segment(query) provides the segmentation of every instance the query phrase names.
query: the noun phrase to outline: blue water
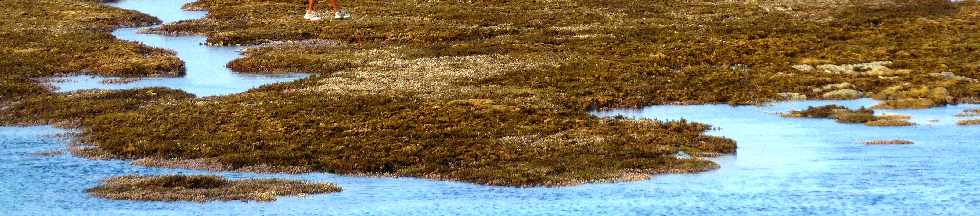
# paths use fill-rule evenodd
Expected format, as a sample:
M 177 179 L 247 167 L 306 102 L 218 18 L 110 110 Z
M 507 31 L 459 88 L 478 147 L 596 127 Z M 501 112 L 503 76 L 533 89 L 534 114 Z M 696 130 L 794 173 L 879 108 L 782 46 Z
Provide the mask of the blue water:
M 980 215 L 980 128 L 957 126 L 955 114 L 967 108 L 980 108 L 980 105 L 963 105 L 921 110 L 885 111 L 891 113 L 910 114 L 918 125 L 911 127 L 887 128 L 840 124 L 831 120 L 782 118 L 777 114 L 788 110 L 833 103 L 854 107 L 874 105 L 874 100 L 785 102 L 764 106 L 701 105 L 697 106 L 655 106 L 637 110 L 621 110 L 594 113 L 600 116 L 624 115 L 632 118 L 685 119 L 712 124 L 720 129 L 709 133 L 735 139 L 739 145 L 738 154 L 714 158 L 722 167 L 717 170 L 698 174 L 662 175 L 646 181 L 584 185 L 558 188 L 515 188 L 483 186 L 464 183 L 407 178 L 375 178 L 338 176 L 330 174 L 278 175 L 239 173 L 210 173 L 233 178 L 274 177 L 336 183 L 344 188 L 344 192 L 302 197 L 285 197 L 273 202 L 148 202 L 103 200 L 86 195 L 83 190 L 97 185 L 99 180 L 107 177 L 132 174 L 208 173 L 202 171 L 135 167 L 124 161 L 101 161 L 81 159 L 69 154 L 51 157 L 38 156 L 32 153 L 55 150 L 66 151 L 66 142 L 57 135 L 65 131 L 49 127 L 0 127 L 0 215 Z M 180 19 L 153 11 L 171 10 L 188 1 L 128 0 L 117 5 L 128 8 L 151 8 L 150 13 L 169 21 Z M 861 143 L 873 139 L 905 139 L 915 141 L 914 145 L 891 145 L 869 146 Z M 183 59 L 190 65 L 199 59 Z

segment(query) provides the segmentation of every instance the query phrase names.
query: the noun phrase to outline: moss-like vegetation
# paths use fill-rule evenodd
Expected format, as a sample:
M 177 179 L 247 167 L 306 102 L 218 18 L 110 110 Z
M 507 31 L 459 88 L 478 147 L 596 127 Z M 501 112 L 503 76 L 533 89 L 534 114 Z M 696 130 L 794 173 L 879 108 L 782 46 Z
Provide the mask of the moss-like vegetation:
M 791 111 L 783 115 L 784 117 L 807 118 L 825 118 L 834 119 L 838 122 L 843 123 L 862 123 L 869 126 L 910 126 L 914 124 L 908 121 L 911 116 L 901 115 L 888 115 L 888 114 L 876 116 L 874 110 L 869 109 L 862 107 L 856 110 L 849 109 L 845 107 L 837 105 L 824 105 L 826 106 L 810 107 L 801 111 Z
M 567 95 L 563 99 L 582 107 L 631 107 L 661 103 L 752 103 L 779 98 L 778 92 L 799 92 L 816 99 L 824 93 L 808 91 L 823 85 L 846 82 L 854 84 L 855 90 L 878 92 L 890 87 L 910 84 L 947 89 L 952 101 L 942 100 L 930 105 L 939 105 L 977 96 L 977 83 L 968 80 L 978 76 L 976 42 L 980 42 L 975 23 L 978 7 L 972 2 L 955 4 L 945 0 L 801 1 L 662 1 L 647 3 L 623 1 L 571 1 L 559 3 L 544 3 L 529 1 L 509 1 L 503 2 L 361 1 L 344 4 L 360 17 L 351 21 L 312 24 L 296 18 L 302 14 L 301 5 L 291 1 L 253 1 L 201 0 L 191 7 L 211 11 L 206 19 L 164 26 L 158 31 L 204 33 L 212 44 L 257 44 L 271 41 L 330 40 L 344 43 L 345 48 L 330 46 L 293 46 L 256 49 L 230 66 L 240 71 L 308 71 L 326 73 L 361 65 L 370 55 L 351 55 L 380 47 L 402 47 L 395 51 L 411 58 L 492 54 L 546 57 L 560 66 L 529 71 L 516 71 L 479 82 L 499 85 L 554 88 Z M 947 80 L 944 76 L 932 76 L 940 71 L 968 79 Z M 812 65 L 810 72 L 794 69 L 794 65 Z M 520 16 L 510 15 L 519 10 Z M 888 62 L 865 65 L 869 62 Z
M 245 52 L 245 57 L 229 64 L 236 71 L 262 73 L 303 71 L 317 74 L 301 81 L 267 86 L 236 95 L 153 104 L 130 111 L 83 118 L 82 140 L 113 156 L 132 159 L 155 158 L 216 162 L 229 169 L 254 166 L 297 167 L 343 174 L 385 174 L 514 186 L 564 185 L 588 182 L 642 179 L 653 173 L 704 171 L 718 166 L 707 160 L 674 157 L 680 151 L 701 155 L 735 152 L 733 141 L 703 134 L 709 127 L 698 123 L 596 118 L 588 114 L 589 110 L 671 103 L 716 103 L 749 104 L 781 99 L 782 95 L 852 98 L 860 93 L 893 100 L 927 99 L 931 106 L 956 103 L 980 96 L 979 26 L 980 8 L 975 2 L 951 3 L 945 0 L 799 1 L 687 1 L 677 0 L 655 1 L 360 1 L 344 3 L 359 18 L 341 22 L 308 22 L 301 20 L 303 2 L 271 0 L 200 0 L 187 8 L 210 10 L 208 18 L 162 26 L 153 32 L 206 34 L 211 44 L 263 44 Z M 842 122 L 863 123 L 877 120 L 872 111 L 863 110 L 827 114 Z M 850 83 L 846 88 L 826 92 L 813 89 L 839 83 Z
M 167 201 L 188 201 L 203 202 L 220 200 L 273 201 L 280 196 L 290 196 L 339 192 L 341 188 L 333 184 L 318 183 L 273 179 L 228 180 L 222 177 L 214 176 L 198 176 L 169 175 L 165 176 L 124 176 L 105 179 L 99 186 L 86 190 L 90 194 L 100 198 L 120 200 Z
M 511 101 L 459 101 L 447 104 L 438 104 L 409 97 L 395 98 L 376 96 L 342 97 L 323 95 L 319 97 L 293 96 L 286 94 L 263 95 L 259 100 L 255 92 L 233 97 L 236 101 L 200 101 L 147 107 L 137 112 L 103 115 L 86 122 L 83 140 L 95 144 L 103 150 L 125 158 L 141 158 L 146 157 L 191 159 L 206 158 L 228 165 L 230 169 L 259 165 L 274 167 L 306 166 L 315 171 L 324 171 L 350 175 L 383 174 L 457 180 L 486 184 L 515 186 L 564 185 L 603 181 L 614 181 L 656 173 L 701 171 L 717 168 L 713 162 L 697 159 L 677 159 L 672 156 L 678 151 L 714 153 L 732 153 L 736 149 L 733 141 L 702 135 L 709 126 L 684 122 L 660 122 L 619 119 L 600 119 L 581 112 L 554 113 L 540 110 L 535 104 L 522 104 Z
M 913 141 L 905 140 L 871 140 L 873 141 L 869 141 L 863 142 L 867 145 L 903 145 L 914 144 L 914 142 Z
M 907 83 L 945 89 L 952 98 L 976 97 L 975 82 L 946 80 L 929 74 L 942 69 L 963 77 L 977 77 L 975 53 L 977 5 L 970 3 L 955 4 L 944 1 L 866 1 L 837 4 L 815 3 L 680 1 L 634 2 L 625 1 L 507 2 L 358 1 L 345 5 L 360 18 L 346 22 L 310 23 L 299 19 L 302 5 L 292 1 L 252 1 L 202 0 L 188 7 L 209 10 L 208 18 L 162 26 L 157 32 L 207 34 L 211 44 L 267 44 L 248 50 L 244 58 L 228 64 L 235 70 L 247 72 L 281 72 L 304 71 L 320 74 L 302 81 L 265 87 L 229 97 L 146 107 L 134 112 L 98 116 L 85 123 L 84 140 L 123 158 L 153 158 L 206 159 L 236 167 L 257 165 L 310 167 L 314 170 L 347 174 L 380 173 L 504 185 L 558 185 L 623 179 L 633 173 L 704 170 L 715 166 L 708 161 L 675 159 L 675 152 L 733 153 L 733 142 L 700 134 L 708 127 L 684 122 L 659 122 L 593 118 L 585 112 L 594 108 L 631 107 L 663 103 L 755 103 L 779 98 L 778 92 L 798 92 L 814 98 L 822 97 L 810 89 L 845 82 L 861 92 L 877 92 Z M 837 121 L 860 123 L 876 120 L 869 111 L 835 114 Z M 814 65 L 815 70 L 803 71 L 793 65 Z M 820 68 L 844 68 L 828 72 Z
M 104 90 L 90 90 L 73 92 L 66 94 L 55 94 L 32 97 L 11 103 L 5 107 L 0 107 L 0 125 L 7 125 L 24 124 L 28 125 L 51 124 L 68 127 L 78 127 L 80 119 L 104 114 L 122 112 L 135 109 L 150 103 L 164 103 L 182 99 L 194 98 L 194 96 L 182 91 L 163 88 L 149 88 L 145 89 L 123 90 L 114 91 Z
M 215 171 L 253 172 L 254 173 L 283 173 L 296 174 L 312 172 L 313 171 L 309 166 L 294 165 L 282 166 L 284 165 L 273 166 L 265 164 L 242 166 L 232 166 L 221 162 L 212 158 L 205 158 L 189 160 L 185 159 L 151 158 L 144 158 L 132 161 L 133 165 L 152 167 L 193 169 Z M 97 149 L 85 149 L 81 148 L 76 154 L 85 156 L 96 159 L 103 156 L 111 158 L 111 155 Z
M 171 76 L 183 74 L 183 63 L 170 51 L 147 47 L 134 42 L 125 42 L 116 39 L 108 32 L 114 28 L 125 26 L 141 26 L 160 23 L 158 19 L 139 13 L 106 6 L 92 0 L 49 0 L 43 1 L 21 0 L 5 0 L 0 3 L 0 43 L 0 105 L 7 102 L 22 100 L 31 96 L 50 94 L 49 90 L 37 83 L 36 79 L 50 76 L 79 73 L 112 76 Z

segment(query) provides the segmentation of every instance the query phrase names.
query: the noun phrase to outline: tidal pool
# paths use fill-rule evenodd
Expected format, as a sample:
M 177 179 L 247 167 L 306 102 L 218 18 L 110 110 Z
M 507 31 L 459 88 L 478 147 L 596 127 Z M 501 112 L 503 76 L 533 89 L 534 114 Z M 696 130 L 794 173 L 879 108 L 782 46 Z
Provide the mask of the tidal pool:
M 763 106 L 698 105 L 694 106 L 656 106 L 635 110 L 618 110 L 593 113 L 599 116 L 623 115 L 631 118 L 684 119 L 711 124 L 717 127 L 711 134 L 733 138 L 739 143 L 738 154 L 714 158 L 722 167 L 718 170 L 697 174 L 661 175 L 646 181 L 594 184 L 555 188 L 508 188 L 410 178 L 382 178 L 350 177 L 321 173 L 297 175 L 236 173 L 138 167 L 119 160 L 101 161 L 78 158 L 68 154 L 48 156 L 34 154 L 38 152 L 67 151 L 67 142 L 58 136 L 66 131 L 47 126 L 33 127 L 0 127 L 0 209 L 0 215 L 980 215 L 980 127 L 957 126 L 955 114 L 966 108 L 980 108 L 980 105 L 961 105 L 922 110 L 883 111 L 887 113 L 910 114 L 917 126 L 889 128 L 842 124 L 830 120 L 781 118 L 777 112 L 828 104 L 838 104 L 854 107 L 874 105 L 876 101 L 866 99 L 849 101 L 818 101 L 784 102 Z M 344 188 L 344 192 L 302 197 L 285 197 L 273 202 L 150 202 L 103 200 L 89 196 L 83 191 L 107 177 L 132 174 L 170 174 L 175 173 L 221 175 L 232 179 L 272 177 L 336 183 Z M 56 83 L 63 90 L 94 88 L 132 88 L 146 86 L 163 86 L 185 90 L 200 96 L 228 94 L 243 91 L 262 84 L 293 79 L 298 77 L 245 76 L 228 71 L 223 64 L 237 56 L 237 49 L 200 46 L 201 36 L 176 37 L 136 34 L 134 29 L 122 29 L 115 32 L 118 37 L 176 50 L 188 65 L 188 77 L 172 79 L 149 79 L 125 85 L 105 85 L 91 77 L 68 78 L 72 82 Z M 114 5 L 146 12 L 169 22 L 200 17 L 203 13 L 179 11 L 178 7 L 190 0 L 170 1 L 128 0 Z M 861 142 L 875 139 L 907 139 L 917 144 L 869 146 Z
M 0 127 L 0 193 L 0 215 L 233 215 L 246 214 L 271 215 L 675 215 L 980 215 L 980 128 L 956 126 L 954 115 L 964 109 L 980 107 L 980 105 L 961 105 L 930 109 L 887 112 L 912 115 L 916 126 L 888 128 L 843 124 L 824 119 L 797 119 L 779 117 L 778 112 L 827 104 L 840 104 L 851 107 L 875 105 L 874 100 L 785 102 L 764 106 L 699 105 L 695 106 L 655 106 L 637 110 L 621 110 L 594 113 L 600 116 L 622 115 L 635 118 L 684 119 L 708 123 L 720 128 L 710 133 L 735 139 L 739 145 L 738 154 L 714 158 L 722 166 L 718 170 L 697 174 L 662 175 L 646 181 L 581 185 L 556 188 L 507 188 L 409 178 L 380 178 L 350 177 L 321 173 L 300 175 L 232 173 L 213 173 L 231 178 L 273 177 L 337 183 L 344 188 L 344 192 L 303 197 L 286 197 L 270 203 L 233 201 L 208 203 L 115 201 L 97 199 L 84 193 L 85 189 L 96 185 L 101 178 L 129 174 L 207 173 L 202 171 L 135 167 L 124 161 L 97 161 L 78 158 L 67 154 L 51 157 L 39 156 L 32 153 L 67 149 L 64 141 L 53 135 L 64 131 L 48 127 Z M 905 139 L 915 141 L 914 145 L 891 145 L 871 146 L 860 143 L 871 139 Z
M 81 75 L 51 78 L 48 82 L 59 92 L 65 92 L 89 89 L 128 89 L 148 87 L 165 87 L 183 90 L 199 97 L 234 94 L 259 86 L 273 83 L 289 81 L 304 78 L 309 75 L 300 73 L 268 75 L 246 74 L 235 73 L 226 67 L 227 63 L 240 57 L 240 47 L 235 46 L 223 47 L 205 46 L 206 37 L 201 35 L 181 36 L 171 36 L 155 34 L 144 34 L 138 32 L 140 28 L 122 28 L 111 33 L 116 37 L 123 40 L 140 42 L 149 46 L 169 49 L 175 51 L 178 57 L 185 62 L 186 70 L 186 75 L 181 77 L 167 78 L 145 78 L 126 83 L 108 84 L 102 81 L 114 78 L 88 75 Z M 203 18 L 207 12 L 195 11 L 185 11 L 180 9 L 182 5 L 193 1 L 185 0 L 150 1 L 145 0 L 127 0 L 112 4 L 117 7 L 139 11 L 159 18 L 166 23 L 184 20 Z

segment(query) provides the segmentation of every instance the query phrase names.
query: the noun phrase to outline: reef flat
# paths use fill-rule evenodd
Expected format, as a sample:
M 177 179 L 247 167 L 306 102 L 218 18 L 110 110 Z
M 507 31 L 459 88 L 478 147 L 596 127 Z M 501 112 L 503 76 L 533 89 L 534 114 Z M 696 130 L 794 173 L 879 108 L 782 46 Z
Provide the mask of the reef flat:
M 885 101 L 875 108 L 923 108 L 976 101 L 980 93 L 980 46 L 977 22 L 980 10 L 976 2 L 920 1 L 674 1 L 502 1 L 358 1 L 345 4 L 356 16 L 352 21 L 308 22 L 301 19 L 303 5 L 298 2 L 203 0 L 185 6 L 189 9 L 210 11 L 206 18 L 169 24 L 147 32 L 171 34 L 205 34 L 212 45 L 246 44 L 255 46 L 227 66 L 237 71 L 251 73 L 309 72 L 316 75 L 297 81 L 266 86 L 224 97 L 175 99 L 114 113 L 91 112 L 79 118 L 80 140 L 115 158 L 206 161 L 229 171 L 252 166 L 279 167 L 353 175 L 395 175 L 509 186 L 555 186 L 585 183 L 646 179 L 652 174 L 698 172 L 718 167 L 713 162 L 694 157 L 677 157 L 683 153 L 699 156 L 735 153 L 733 140 L 704 135 L 711 126 L 691 122 L 597 118 L 588 112 L 599 109 L 636 107 L 658 104 L 756 104 L 785 99 L 844 99 L 870 96 Z
M 333 184 L 315 183 L 309 183 L 298 181 L 271 179 L 272 180 L 228 180 L 222 177 L 201 175 L 191 176 L 179 175 L 157 176 L 134 176 L 111 177 L 102 181 L 100 185 L 87 190 L 88 193 L 101 198 L 120 200 L 167 201 L 189 201 L 202 202 L 222 200 L 265 201 L 273 201 L 280 196 L 303 196 L 313 194 L 341 192 L 341 188 Z

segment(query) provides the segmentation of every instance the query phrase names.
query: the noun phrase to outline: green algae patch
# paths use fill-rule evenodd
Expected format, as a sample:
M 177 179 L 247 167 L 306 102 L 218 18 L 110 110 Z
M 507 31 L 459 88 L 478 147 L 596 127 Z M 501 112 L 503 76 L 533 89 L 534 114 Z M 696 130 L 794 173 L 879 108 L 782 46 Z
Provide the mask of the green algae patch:
M 4 0 L 0 5 L 0 51 L 0 103 L 20 100 L 33 96 L 50 94 L 49 90 L 37 83 L 36 79 L 59 75 L 76 74 L 87 74 L 124 77 L 147 76 L 174 76 L 183 75 L 184 65 L 171 51 L 148 47 L 135 42 L 127 42 L 118 40 L 109 33 L 113 28 L 141 26 L 161 23 L 156 18 L 136 12 L 110 7 L 94 1 L 66 0 L 34 1 L 26 0 Z
M 99 198 L 119 200 L 160 201 L 189 201 L 200 202 L 238 200 L 247 201 L 275 201 L 277 197 L 286 196 L 303 196 L 307 195 L 340 192 L 341 188 L 333 184 L 323 183 L 311 183 L 300 181 L 273 179 L 262 179 L 230 180 L 217 176 L 206 176 L 202 175 L 188 176 L 182 175 L 148 176 L 132 175 L 108 178 L 104 180 L 96 187 L 86 190 L 90 194 Z

